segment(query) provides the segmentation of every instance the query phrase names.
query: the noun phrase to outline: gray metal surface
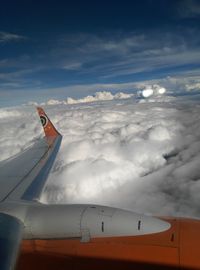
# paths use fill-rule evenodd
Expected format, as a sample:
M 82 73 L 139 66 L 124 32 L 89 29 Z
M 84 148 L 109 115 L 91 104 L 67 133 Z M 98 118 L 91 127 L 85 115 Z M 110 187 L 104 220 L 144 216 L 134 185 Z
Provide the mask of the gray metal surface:
M 61 141 L 61 136 L 59 136 L 51 147 L 49 147 L 46 141 L 46 138 L 42 139 L 37 143 L 30 148 L 11 159 L 5 161 L 0 164 L 0 201 L 9 200 L 31 200 L 38 199 L 40 195 L 51 167 L 58 151 Z M 34 185 L 32 184 L 34 181 Z
M 80 223 L 82 215 L 86 206 L 82 205 L 75 205 L 77 206 L 69 205 L 44 205 L 40 205 L 30 206 L 27 212 L 26 219 L 24 220 L 25 228 L 25 233 L 24 237 L 28 239 L 40 239 L 73 238 L 80 237 Z
M 101 237 L 133 236 L 157 233 L 168 230 L 171 225 L 167 222 L 160 219 L 135 213 L 128 211 L 110 207 L 91 205 L 44 205 L 40 204 L 32 205 L 26 207 L 27 209 L 23 219 L 25 230 L 24 238 L 29 239 L 47 239 L 80 238 L 81 241 L 85 242 L 90 240 L 90 238 Z M 15 211 L 15 215 L 21 211 Z
M 48 146 L 45 139 L 42 139 L 31 147 L 26 150 L 18 155 L 17 155 L 12 158 L 0 163 L 0 187 L 1 185 L 0 194 L 0 201 L 2 201 L 20 184 L 25 177 L 27 177 L 31 170 L 36 166 L 43 156 L 46 151 L 47 153 L 48 147 Z
M 62 136 L 60 135 L 55 139 L 53 144 L 49 147 L 47 151 L 39 163 L 30 174 L 29 179 L 29 181 L 26 181 L 25 186 L 28 186 L 21 199 L 30 201 L 39 199 L 43 188 L 49 173 L 55 160 L 57 154 L 62 140 Z M 21 192 L 20 187 L 18 192 Z M 16 196 L 15 194 L 12 195 Z
M 90 232 L 91 237 L 100 237 L 123 236 L 132 236 L 150 234 L 161 232 L 166 230 L 170 228 L 170 224 L 169 223 L 153 217 L 135 213 L 133 212 L 120 209 L 111 208 L 107 207 L 95 206 L 97 207 L 88 207 L 83 216 L 81 222 L 81 226 L 84 230 L 87 228 Z

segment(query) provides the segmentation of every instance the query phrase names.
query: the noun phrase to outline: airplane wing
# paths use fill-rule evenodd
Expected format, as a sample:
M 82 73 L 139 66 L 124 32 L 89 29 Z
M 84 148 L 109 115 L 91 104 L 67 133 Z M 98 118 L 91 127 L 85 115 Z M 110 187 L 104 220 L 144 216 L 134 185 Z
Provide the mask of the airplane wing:
M 62 137 L 55 128 L 47 116 L 42 108 L 37 108 L 42 124 L 44 129 L 45 137 L 32 146 L 21 153 L 12 158 L 0 163 L 0 202 L 7 200 L 17 201 L 22 200 L 26 200 L 30 201 L 34 200 L 38 200 L 40 196 L 48 175 L 50 170 L 52 166 L 61 143 Z
M 38 107 L 37 109 L 44 129 L 45 137 L 19 155 L 0 163 L 0 203 L 14 201 L 19 202 L 24 200 L 27 201 L 33 201 L 39 199 L 48 175 L 52 166 L 61 143 L 62 137 L 55 128 L 45 113 L 43 109 Z M 3 270 L 14 269 L 20 247 L 20 245 L 23 235 L 24 224 L 17 218 L 0 212 L 0 269 Z

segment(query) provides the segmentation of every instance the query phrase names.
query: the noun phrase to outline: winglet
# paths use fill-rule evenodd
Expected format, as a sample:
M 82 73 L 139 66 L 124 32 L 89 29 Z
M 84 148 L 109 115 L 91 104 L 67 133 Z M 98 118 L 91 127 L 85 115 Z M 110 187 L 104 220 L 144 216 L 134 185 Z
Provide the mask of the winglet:
M 45 135 L 47 139 L 51 137 L 51 138 L 54 137 L 60 136 L 60 134 L 56 129 L 44 111 L 41 107 L 37 107 L 37 110 L 43 127 Z

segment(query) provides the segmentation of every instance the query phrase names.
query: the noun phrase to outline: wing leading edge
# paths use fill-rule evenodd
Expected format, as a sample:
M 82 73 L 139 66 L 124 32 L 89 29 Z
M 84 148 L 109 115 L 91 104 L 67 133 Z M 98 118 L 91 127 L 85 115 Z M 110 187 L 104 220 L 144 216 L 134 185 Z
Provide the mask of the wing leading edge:
M 31 147 L 26 150 L 13 158 L 9 159 L 5 161 L 0 164 L 0 183 L 1 187 L 0 192 L 0 202 L 7 200 L 26 200 L 30 201 L 39 199 L 45 183 L 51 168 L 53 164 L 60 146 L 62 138 L 60 134 L 56 129 L 42 108 L 38 107 L 37 109 L 44 129 L 45 137 Z

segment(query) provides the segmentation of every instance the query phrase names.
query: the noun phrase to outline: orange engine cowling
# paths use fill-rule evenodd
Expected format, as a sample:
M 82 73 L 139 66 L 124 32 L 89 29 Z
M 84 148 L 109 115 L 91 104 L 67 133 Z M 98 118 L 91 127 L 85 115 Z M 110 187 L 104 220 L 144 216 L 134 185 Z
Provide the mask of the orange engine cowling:
M 200 251 L 199 247 L 200 231 L 200 221 L 187 219 L 164 219 L 171 223 L 171 227 L 167 231 L 152 234 L 124 237 L 108 237 L 92 238 L 87 242 L 82 242 L 78 239 L 27 240 L 23 242 L 22 251 L 18 265 L 18 270 L 27 269 L 80 269 L 94 270 L 103 269 L 163 269 L 186 269 L 190 270 L 195 269 L 200 269 Z

